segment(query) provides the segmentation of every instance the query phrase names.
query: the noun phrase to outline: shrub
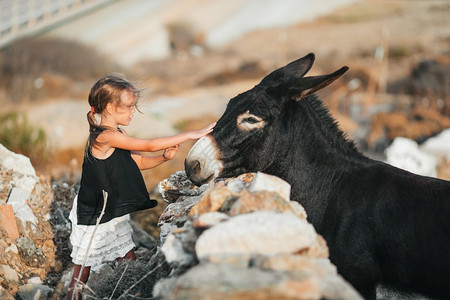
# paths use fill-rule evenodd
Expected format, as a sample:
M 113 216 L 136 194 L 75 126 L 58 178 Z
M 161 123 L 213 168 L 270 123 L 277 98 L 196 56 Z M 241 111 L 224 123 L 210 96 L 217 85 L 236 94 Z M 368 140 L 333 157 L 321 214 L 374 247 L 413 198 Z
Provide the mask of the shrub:
M 0 116 L 0 143 L 2 144 L 11 151 L 22 154 L 30 158 L 33 164 L 33 165 L 42 163 L 48 160 L 49 156 L 49 148 L 47 144 L 47 137 L 45 132 L 43 129 L 34 127 L 29 123 L 27 118 L 24 114 L 12 113 L 8 113 Z

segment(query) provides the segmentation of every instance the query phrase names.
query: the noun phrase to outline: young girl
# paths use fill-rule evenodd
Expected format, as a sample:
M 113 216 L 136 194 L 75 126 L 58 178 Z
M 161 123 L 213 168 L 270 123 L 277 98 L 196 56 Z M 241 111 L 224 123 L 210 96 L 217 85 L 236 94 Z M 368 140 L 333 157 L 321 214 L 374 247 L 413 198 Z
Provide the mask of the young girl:
M 120 76 L 106 76 L 98 81 L 92 88 L 89 95 L 89 102 L 91 109 L 87 115 L 90 128 L 90 134 L 86 146 L 82 172 L 81 184 L 79 192 L 75 199 L 69 217 L 72 223 L 72 231 L 70 239 L 73 248 L 71 256 L 75 265 L 72 280 L 69 288 L 68 299 L 79 296 L 79 292 L 74 293 L 74 289 L 78 280 L 82 283 L 86 283 L 92 266 L 98 265 L 105 261 L 128 259 L 135 259 L 134 244 L 131 237 L 132 229 L 128 222 L 130 213 L 156 206 L 157 202 L 150 199 L 140 170 L 152 168 L 174 158 L 177 152 L 179 144 L 192 139 L 197 139 L 210 133 L 215 125 L 214 123 L 200 130 L 182 133 L 174 136 L 158 138 L 148 140 L 131 137 L 119 126 L 125 126 L 129 124 L 136 109 L 139 93 L 135 86 Z M 138 151 L 145 151 L 152 152 L 164 149 L 164 154 L 156 156 L 142 156 Z M 102 212 L 104 201 L 103 191 L 108 193 L 106 206 L 99 225 L 96 229 L 95 225 Z M 97 124 L 95 114 L 100 115 L 100 124 Z M 95 235 L 91 243 L 94 228 Z M 84 267 L 80 274 L 83 263 Z

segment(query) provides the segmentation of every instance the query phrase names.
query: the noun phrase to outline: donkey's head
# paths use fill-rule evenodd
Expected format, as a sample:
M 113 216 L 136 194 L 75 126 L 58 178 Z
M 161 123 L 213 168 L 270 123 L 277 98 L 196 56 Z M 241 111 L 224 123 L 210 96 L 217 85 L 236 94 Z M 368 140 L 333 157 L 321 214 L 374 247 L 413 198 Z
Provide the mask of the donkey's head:
M 282 140 L 288 138 L 285 131 L 297 129 L 290 128 L 285 120 L 291 112 L 292 105 L 301 99 L 311 95 L 340 77 L 348 68 L 344 67 L 331 74 L 319 76 L 303 77 L 310 69 L 314 61 L 314 55 L 312 53 L 268 74 L 260 83 L 250 90 L 235 97 L 230 100 L 224 113 L 211 134 L 199 140 L 191 149 L 185 161 L 185 170 L 191 181 L 198 185 L 205 183 L 217 177 L 231 177 L 247 172 L 263 171 L 274 161 L 277 152 L 282 145 Z

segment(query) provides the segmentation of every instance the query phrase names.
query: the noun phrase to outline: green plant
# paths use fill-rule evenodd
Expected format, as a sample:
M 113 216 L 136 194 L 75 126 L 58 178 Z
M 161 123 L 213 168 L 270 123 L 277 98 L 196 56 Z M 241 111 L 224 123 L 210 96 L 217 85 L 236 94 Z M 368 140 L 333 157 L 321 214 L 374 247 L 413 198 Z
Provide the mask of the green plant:
M 188 121 L 183 119 L 179 121 L 174 124 L 173 127 L 178 131 L 183 131 L 183 130 L 186 126 L 188 123 Z
M 419 44 L 414 44 L 416 45 L 410 45 L 406 46 L 396 45 L 390 46 L 389 51 L 389 57 L 394 58 L 401 58 L 410 56 L 415 54 L 422 53 L 425 51 L 423 45 Z
M 410 55 L 411 55 L 411 50 L 406 46 L 391 46 L 389 49 L 389 57 L 393 58 L 397 58 L 406 57 Z
M 41 163 L 47 161 L 49 157 L 49 148 L 47 144 L 47 136 L 44 130 L 40 128 L 36 128 L 30 124 L 26 116 L 27 115 L 11 112 L 0 116 L 0 143 L 11 151 L 25 155 L 34 163 Z

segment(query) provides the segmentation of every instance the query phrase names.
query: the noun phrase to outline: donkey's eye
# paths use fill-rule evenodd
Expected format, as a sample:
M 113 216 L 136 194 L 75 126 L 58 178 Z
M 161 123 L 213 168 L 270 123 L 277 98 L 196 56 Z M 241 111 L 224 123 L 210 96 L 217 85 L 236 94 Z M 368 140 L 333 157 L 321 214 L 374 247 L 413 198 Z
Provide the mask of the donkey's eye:
M 265 121 L 260 117 L 250 113 L 247 110 L 246 112 L 242 114 L 237 117 L 237 125 L 238 129 L 246 131 L 249 131 L 254 129 L 258 129 L 264 127 L 265 123 Z
M 250 117 L 243 120 L 243 121 L 251 124 L 255 124 L 259 122 L 259 120 L 257 120 L 257 119 L 253 117 Z

